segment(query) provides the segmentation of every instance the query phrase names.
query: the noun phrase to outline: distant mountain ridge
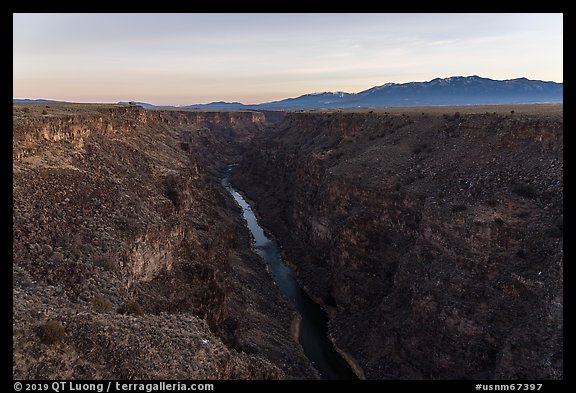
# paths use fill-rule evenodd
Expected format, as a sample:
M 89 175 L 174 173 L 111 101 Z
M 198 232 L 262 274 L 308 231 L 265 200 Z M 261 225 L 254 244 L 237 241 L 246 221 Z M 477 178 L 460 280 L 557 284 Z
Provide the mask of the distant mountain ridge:
M 178 108 L 199 109 L 246 110 L 318 109 L 323 108 L 389 107 L 406 106 L 443 105 L 500 104 L 534 103 L 549 102 L 563 102 L 563 83 L 535 80 L 520 78 L 505 80 L 495 80 L 474 75 L 472 76 L 456 76 L 445 78 L 436 78 L 425 82 L 387 83 L 367 89 L 358 93 L 336 92 L 326 92 L 306 94 L 302 96 L 258 104 L 245 104 L 238 102 L 226 102 L 222 101 L 176 107 L 172 106 L 161 106 L 140 102 L 133 103 L 148 108 Z M 49 100 L 21 100 L 14 99 L 14 102 L 52 102 Z M 118 102 L 125 105 L 130 102 Z
M 495 80 L 474 75 L 472 76 L 458 76 L 446 78 L 437 78 L 426 82 L 388 83 L 365 90 L 358 93 L 334 92 L 313 93 L 277 101 L 251 105 L 217 102 L 206 104 L 190 105 L 186 108 L 243 109 L 300 109 L 399 106 L 442 105 L 498 104 L 549 102 L 563 102 L 563 83 L 558 83 L 521 78 L 506 80 Z
M 127 105 L 131 104 L 141 106 L 145 108 L 153 108 L 158 107 L 158 106 L 151 104 L 142 102 L 126 101 L 121 101 L 123 102 L 118 102 L 118 104 L 122 104 Z
M 64 101 L 60 101 L 45 99 L 13 99 L 13 103 L 16 102 L 31 102 L 29 103 L 36 102 L 42 103 L 45 102 L 62 102 Z

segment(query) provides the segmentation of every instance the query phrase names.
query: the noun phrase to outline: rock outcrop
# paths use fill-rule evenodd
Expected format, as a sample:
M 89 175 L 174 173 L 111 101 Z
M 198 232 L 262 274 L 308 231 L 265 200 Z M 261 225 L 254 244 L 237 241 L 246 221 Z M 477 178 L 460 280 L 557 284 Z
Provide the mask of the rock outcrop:
M 255 137 L 231 181 L 253 201 L 263 224 L 280 240 L 287 258 L 295 267 L 298 277 L 312 296 L 322 302 L 331 313 L 330 331 L 338 347 L 355 360 L 368 379 L 562 379 L 563 373 L 563 134 L 562 109 L 539 107 L 531 111 L 466 112 L 444 110 L 367 113 L 291 113 L 279 124 Z

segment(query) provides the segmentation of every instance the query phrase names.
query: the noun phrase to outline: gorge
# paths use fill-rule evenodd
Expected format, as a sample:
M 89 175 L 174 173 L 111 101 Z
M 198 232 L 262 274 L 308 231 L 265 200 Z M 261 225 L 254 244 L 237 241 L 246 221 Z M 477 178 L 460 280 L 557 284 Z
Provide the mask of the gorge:
M 298 339 L 307 357 L 318 371 L 322 379 L 356 379 L 355 375 L 346 362 L 334 348 L 332 343 L 327 335 L 327 318 L 324 310 L 307 295 L 294 278 L 292 270 L 283 262 L 279 248 L 275 241 L 267 236 L 259 225 L 251 207 L 237 191 L 230 185 L 229 178 L 234 165 L 229 165 L 226 169 L 222 184 L 233 197 L 242 209 L 244 217 L 252 236 L 255 251 L 267 265 L 266 269 L 270 272 L 276 284 L 282 293 L 290 302 L 299 314 L 299 323 L 297 327 Z
M 316 379 L 321 377 L 301 341 L 300 308 L 287 298 L 272 266 L 264 264 L 254 252 L 252 237 L 260 255 L 264 244 L 282 245 L 273 252 L 286 263 L 304 294 L 325 309 L 328 337 L 357 377 L 365 379 L 562 379 L 563 373 L 563 105 L 483 106 L 299 112 L 159 110 L 123 105 L 21 103 L 13 108 L 13 374 L 15 379 Z M 231 186 L 258 213 L 254 217 L 267 232 L 261 245 L 244 221 L 241 209 L 223 186 Z M 65 332 L 56 343 L 46 343 L 43 328 L 49 320 L 57 321 Z M 220 180 L 229 163 L 237 163 L 227 182 Z

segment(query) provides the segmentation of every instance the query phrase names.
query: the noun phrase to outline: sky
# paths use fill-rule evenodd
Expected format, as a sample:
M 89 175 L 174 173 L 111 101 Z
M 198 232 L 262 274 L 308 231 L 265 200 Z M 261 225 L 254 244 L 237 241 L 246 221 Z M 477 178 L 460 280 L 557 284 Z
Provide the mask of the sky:
M 218 101 L 237 101 L 247 104 L 259 103 L 325 91 L 357 92 L 389 82 L 427 81 L 439 77 L 476 75 L 494 79 L 511 79 L 521 77 L 563 83 L 563 14 L 388 14 L 384 13 L 368 14 L 206 14 L 29 14 L 13 14 L 13 98 L 42 98 L 78 102 L 140 101 L 160 105 L 185 105 Z

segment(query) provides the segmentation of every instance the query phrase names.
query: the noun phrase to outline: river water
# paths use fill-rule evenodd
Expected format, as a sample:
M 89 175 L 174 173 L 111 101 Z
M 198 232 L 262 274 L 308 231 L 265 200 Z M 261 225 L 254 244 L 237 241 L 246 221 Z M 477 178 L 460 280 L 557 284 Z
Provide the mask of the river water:
M 283 295 L 287 297 L 301 317 L 299 333 L 299 341 L 307 357 L 318 371 L 322 379 L 358 379 L 348 364 L 335 349 L 327 334 L 327 325 L 328 319 L 323 308 L 312 300 L 296 281 L 291 269 L 282 259 L 278 245 L 274 239 L 269 238 L 259 224 L 251 207 L 239 193 L 230 185 L 229 178 L 234 166 L 230 165 L 225 170 L 221 183 L 242 209 L 244 218 L 252 235 L 254 251 L 259 255 L 268 266 L 269 272 Z

